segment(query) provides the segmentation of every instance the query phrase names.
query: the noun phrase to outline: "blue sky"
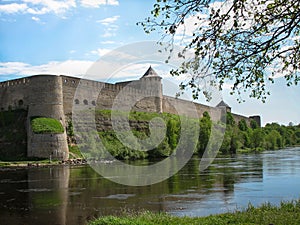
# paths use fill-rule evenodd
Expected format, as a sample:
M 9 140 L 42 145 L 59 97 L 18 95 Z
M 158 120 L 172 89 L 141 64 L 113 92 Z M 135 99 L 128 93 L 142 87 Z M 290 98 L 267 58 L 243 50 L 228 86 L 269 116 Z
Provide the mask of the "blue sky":
M 136 26 L 136 22 L 141 21 L 150 14 L 154 0 L 142 1 L 138 0 L 22 0 L 1 0 L 0 5 L 0 81 L 37 74 L 63 74 L 81 77 L 94 62 L 110 51 L 125 45 L 148 40 L 159 40 L 159 34 L 155 33 L 148 35 L 144 33 L 142 27 Z M 236 100 L 236 96 L 230 96 L 227 88 L 222 93 L 222 98 L 231 106 L 233 112 L 245 115 L 261 115 L 263 124 L 274 121 L 284 125 L 290 122 L 296 124 L 300 123 L 300 86 L 294 87 L 286 87 L 283 78 L 276 78 L 274 85 L 270 85 L 271 95 L 264 104 L 257 100 L 247 98 L 245 103 L 239 104 Z M 123 80 L 140 77 L 151 63 L 135 65 L 123 75 L 117 78 Z M 157 72 L 166 73 L 159 64 L 152 63 Z

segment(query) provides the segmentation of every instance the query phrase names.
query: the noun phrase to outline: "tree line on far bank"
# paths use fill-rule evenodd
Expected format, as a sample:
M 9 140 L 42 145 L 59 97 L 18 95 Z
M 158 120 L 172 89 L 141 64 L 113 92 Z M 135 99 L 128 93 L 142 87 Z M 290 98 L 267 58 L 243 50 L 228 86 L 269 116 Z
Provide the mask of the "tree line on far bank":
M 247 124 L 245 120 L 243 119 L 238 122 L 235 121 L 231 113 L 227 113 L 226 129 L 223 142 L 220 151 L 223 154 L 234 154 L 240 152 L 260 151 L 265 150 L 273 150 L 300 145 L 300 124 L 296 126 L 291 125 L 287 126 L 276 123 L 269 123 L 264 126 L 266 127 L 259 127 L 255 121 L 251 120 L 250 124 Z
M 135 150 L 121 143 L 113 130 L 103 131 L 99 131 L 98 134 L 105 149 L 114 157 L 118 159 L 143 159 L 147 158 L 151 159 L 168 157 L 175 151 L 180 140 L 181 146 L 194 149 L 194 154 L 202 156 L 206 149 L 207 143 L 209 142 L 212 129 L 215 125 L 207 112 L 204 112 L 202 117 L 198 119 L 185 118 L 190 124 L 199 123 L 200 128 L 199 133 L 194 130 L 195 126 L 190 129 L 181 130 L 180 123 L 183 118 L 177 115 L 136 112 L 130 115 L 129 120 L 141 121 L 145 122 L 145 118 L 148 122 L 155 117 L 160 117 L 165 121 L 166 127 L 166 135 L 162 142 L 154 149 L 147 151 L 139 151 L 146 148 L 142 146 L 131 136 L 124 133 L 125 138 L 132 138 L 132 140 L 126 140 L 134 144 Z M 227 112 L 226 123 L 222 125 L 225 129 L 222 144 L 219 150 L 218 154 L 229 155 L 246 152 L 269 150 L 274 150 L 292 146 L 300 146 L 300 124 L 295 126 L 292 125 L 286 126 L 275 123 L 268 124 L 264 127 L 259 127 L 253 119 L 249 124 L 243 119 L 237 122 L 234 119 L 231 113 Z M 84 153 L 85 157 L 98 159 L 103 157 L 103 152 L 97 148 L 97 144 L 92 140 L 88 142 L 90 150 L 86 153 Z M 131 127 L 134 136 L 139 139 L 146 139 L 150 134 L 149 129 L 141 129 L 141 127 Z M 71 121 L 67 129 L 67 133 L 71 140 L 74 135 Z M 104 112 L 106 117 L 109 118 L 110 111 L 100 111 L 95 114 L 102 117 Z M 184 132 L 186 137 L 190 137 L 190 140 L 185 138 L 180 139 L 180 137 Z M 86 149 L 84 142 L 78 149 Z M 220 141 L 216 137 L 215 142 Z M 213 137 L 210 141 L 214 141 Z

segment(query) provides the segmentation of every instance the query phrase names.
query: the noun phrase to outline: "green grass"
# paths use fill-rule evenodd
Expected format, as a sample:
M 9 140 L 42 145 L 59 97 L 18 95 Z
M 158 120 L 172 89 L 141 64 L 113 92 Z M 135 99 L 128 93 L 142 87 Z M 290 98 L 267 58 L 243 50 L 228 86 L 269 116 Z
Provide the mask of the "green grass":
M 64 131 L 64 129 L 61 123 L 57 120 L 53 118 L 37 117 L 31 119 L 31 124 L 33 132 L 37 134 L 43 134 L 47 133 L 56 134 L 63 133 Z
M 83 155 L 82 155 L 78 146 L 69 146 L 69 157 L 70 159 L 83 158 Z
M 128 213 L 121 217 L 111 216 L 103 217 L 89 222 L 89 225 L 167 225 L 190 225 L 194 224 L 205 225 L 229 225 L 227 224 L 236 225 L 267 225 L 271 224 L 282 225 L 300 225 L 300 198 L 299 200 L 287 202 L 282 202 L 279 206 L 275 206 L 268 203 L 264 204 L 257 208 L 250 205 L 245 210 L 232 213 L 228 213 L 203 217 L 180 217 L 172 216 L 166 213 L 153 213 L 148 211 L 139 213 Z
M 154 118 L 156 117 L 160 117 L 167 120 L 171 118 L 179 118 L 179 116 L 177 115 L 166 113 L 147 112 L 132 111 L 132 112 L 119 111 L 115 110 L 116 111 L 108 110 L 96 110 L 95 114 L 97 118 L 98 117 L 103 118 L 110 119 L 112 113 L 116 116 L 120 116 L 129 117 L 127 118 L 131 121 L 149 121 Z
M 34 159 L 30 160 L 26 160 L 10 161 L 0 161 L 0 167 L 12 167 L 17 166 L 15 167 L 22 166 L 27 166 L 29 164 L 35 164 L 33 165 L 39 164 L 40 166 L 45 165 L 58 165 L 60 161 L 58 160 L 52 160 L 50 163 L 49 159 L 42 159 L 40 160 Z

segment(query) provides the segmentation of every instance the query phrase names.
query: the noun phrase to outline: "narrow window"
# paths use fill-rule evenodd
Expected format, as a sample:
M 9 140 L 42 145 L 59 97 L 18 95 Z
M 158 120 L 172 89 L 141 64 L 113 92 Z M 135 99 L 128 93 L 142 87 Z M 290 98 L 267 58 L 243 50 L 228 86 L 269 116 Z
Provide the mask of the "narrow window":
M 22 99 L 18 101 L 18 105 L 21 106 L 24 104 L 23 100 Z

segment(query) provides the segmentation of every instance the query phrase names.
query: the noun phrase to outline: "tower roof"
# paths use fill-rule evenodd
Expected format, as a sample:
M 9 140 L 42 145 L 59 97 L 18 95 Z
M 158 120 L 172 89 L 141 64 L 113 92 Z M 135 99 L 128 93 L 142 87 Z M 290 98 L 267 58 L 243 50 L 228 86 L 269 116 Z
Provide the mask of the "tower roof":
M 150 66 L 143 76 L 142 77 L 142 78 L 153 77 L 160 77 L 158 75 L 152 67 Z
M 218 102 L 218 105 L 215 107 L 222 107 L 231 108 L 229 105 L 222 100 L 219 104 Z

